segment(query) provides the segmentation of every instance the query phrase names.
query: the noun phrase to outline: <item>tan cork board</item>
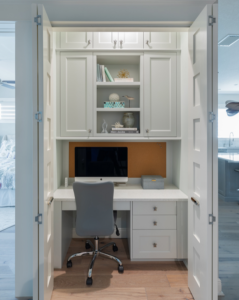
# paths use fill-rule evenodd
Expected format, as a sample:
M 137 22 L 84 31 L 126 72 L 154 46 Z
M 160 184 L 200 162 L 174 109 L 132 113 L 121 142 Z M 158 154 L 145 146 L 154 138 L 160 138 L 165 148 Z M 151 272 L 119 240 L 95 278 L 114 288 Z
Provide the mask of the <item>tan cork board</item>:
M 160 175 L 166 179 L 166 142 L 151 142 L 147 143 L 139 142 L 69 142 L 69 177 L 75 177 L 75 147 L 128 147 L 128 178 L 139 178 L 143 175 Z

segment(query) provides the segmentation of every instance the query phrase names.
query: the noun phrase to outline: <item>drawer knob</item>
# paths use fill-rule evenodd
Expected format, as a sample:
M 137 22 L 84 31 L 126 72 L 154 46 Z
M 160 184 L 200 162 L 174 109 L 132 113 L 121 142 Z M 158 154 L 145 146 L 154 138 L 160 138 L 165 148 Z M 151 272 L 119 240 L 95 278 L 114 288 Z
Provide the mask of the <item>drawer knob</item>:
M 153 243 L 153 247 L 157 247 L 157 243 Z
M 155 221 L 153 223 L 155 227 L 157 224 L 157 222 Z
M 156 211 L 157 211 L 157 207 L 154 207 L 153 210 Z

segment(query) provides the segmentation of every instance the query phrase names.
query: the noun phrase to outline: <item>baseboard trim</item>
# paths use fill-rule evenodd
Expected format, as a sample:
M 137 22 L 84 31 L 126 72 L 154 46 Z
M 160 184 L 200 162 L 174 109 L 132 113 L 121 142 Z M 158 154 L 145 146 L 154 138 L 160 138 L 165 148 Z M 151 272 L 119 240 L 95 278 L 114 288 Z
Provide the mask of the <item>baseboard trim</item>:
M 99 238 L 114 238 L 112 239 L 121 238 L 128 238 L 127 233 L 127 228 L 118 228 L 120 233 L 119 237 L 118 235 L 117 237 L 115 230 L 114 233 L 112 235 L 108 236 L 102 236 Z M 74 227 L 72 233 L 72 238 L 87 238 L 87 237 L 81 237 L 76 234 L 76 230 Z M 89 237 L 88 238 L 92 238 L 93 237 Z

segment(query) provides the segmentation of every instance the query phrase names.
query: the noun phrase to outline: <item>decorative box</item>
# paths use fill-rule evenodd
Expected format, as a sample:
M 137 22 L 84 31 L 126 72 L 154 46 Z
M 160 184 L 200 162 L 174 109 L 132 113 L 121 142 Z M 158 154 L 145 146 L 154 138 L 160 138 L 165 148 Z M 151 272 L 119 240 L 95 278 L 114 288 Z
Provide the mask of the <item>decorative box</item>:
M 104 104 L 104 108 L 125 108 L 125 102 L 123 101 L 114 101 L 116 102 L 112 101 L 105 101 Z
M 162 176 L 158 175 L 142 175 L 141 178 L 141 184 L 143 189 L 164 189 L 164 178 Z

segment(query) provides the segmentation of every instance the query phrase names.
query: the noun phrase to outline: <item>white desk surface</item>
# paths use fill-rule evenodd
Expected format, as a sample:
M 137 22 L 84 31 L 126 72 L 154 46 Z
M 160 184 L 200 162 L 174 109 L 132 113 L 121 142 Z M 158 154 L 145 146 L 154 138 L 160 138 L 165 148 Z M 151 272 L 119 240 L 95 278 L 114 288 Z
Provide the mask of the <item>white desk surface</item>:
M 156 190 L 152 190 L 142 189 L 141 185 L 125 184 L 127 185 L 115 187 L 114 192 L 114 201 L 166 201 L 164 200 L 171 201 L 187 201 L 188 199 L 187 195 L 183 193 L 183 192 L 173 185 L 167 185 L 164 189 Z M 67 188 L 61 187 L 55 191 L 54 196 L 54 201 L 75 201 L 75 199 L 72 186 L 68 186 Z

